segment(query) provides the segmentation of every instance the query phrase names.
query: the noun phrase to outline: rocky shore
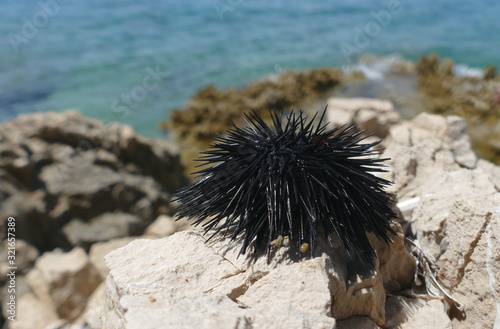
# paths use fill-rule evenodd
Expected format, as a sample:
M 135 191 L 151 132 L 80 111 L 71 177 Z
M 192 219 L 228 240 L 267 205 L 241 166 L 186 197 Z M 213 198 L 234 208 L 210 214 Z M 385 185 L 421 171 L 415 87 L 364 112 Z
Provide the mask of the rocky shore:
M 238 244 L 221 237 L 206 243 L 206 238 L 183 222 L 175 222 L 171 216 L 169 197 L 173 190 L 187 183 L 179 157 L 179 148 L 165 141 L 148 139 L 136 135 L 130 127 L 116 124 L 105 126 L 76 112 L 35 114 L 4 123 L 1 128 L 0 195 L 2 214 L 16 218 L 17 284 L 17 320 L 8 324 L 13 328 L 286 328 L 490 328 L 498 322 L 500 267 L 497 257 L 500 253 L 500 167 L 477 157 L 471 147 L 466 121 L 457 116 L 445 116 L 423 113 L 411 120 L 405 120 L 395 111 L 392 103 L 383 99 L 328 99 L 328 119 L 335 125 L 354 122 L 383 139 L 381 156 L 391 158 L 385 177 L 395 183 L 389 190 L 396 196 L 400 217 L 394 228 L 398 233 L 389 247 L 370 236 L 378 257 L 374 269 L 350 262 L 342 251 L 319 245 L 314 251 L 314 258 L 300 257 L 293 247 L 285 245 L 274 250 L 271 259 L 237 256 Z M 5 240 L 2 245 L 0 266 L 5 273 L 8 266 Z M 4 307 L 7 296 L 7 282 L 3 278 L 2 299 L 3 319 L 10 315 Z M 405 235 L 424 250 L 420 255 L 404 240 Z M 432 284 L 437 281 L 447 296 Z
M 238 123 L 242 121 L 244 113 L 252 109 L 264 117 L 269 117 L 268 110 L 274 108 L 280 111 L 285 109 L 306 107 L 319 98 L 326 99 L 331 91 L 343 83 L 344 75 L 340 70 L 332 68 L 322 68 L 296 72 L 288 70 L 275 77 L 253 83 L 241 89 L 232 88 L 226 91 L 222 91 L 212 86 L 207 86 L 196 93 L 188 102 L 184 108 L 173 110 L 169 120 L 163 122 L 159 125 L 160 129 L 169 130 L 177 136 L 182 149 L 181 158 L 187 169 L 185 173 L 189 174 L 194 171 L 193 159 L 197 158 L 199 151 L 205 149 L 213 138 L 218 134 L 227 130 L 230 126 L 231 121 Z
M 130 126 L 115 124 L 104 126 L 101 122 L 86 118 L 76 111 L 70 111 L 62 114 L 50 113 L 27 115 L 0 125 L 0 213 L 17 219 L 17 238 L 25 240 L 41 251 L 51 250 L 57 247 L 65 249 L 80 246 L 87 250 L 92 243 L 122 237 L 141 234 L 147 225 L 161 214 L 170 214 L 169 194 L 187 183 L 179 157 L 178 147 L 166 141 L 149 139 L 137 135 Z
M 328 68 L 297 72 L 287 71 L 275 77 L 261 80 L 240 89 L 232 88 L 225 91 L 209 86 L 201 90 L 192 97 L 182 109 L 174 110 L 169 120 L 160 124 L 160 129 L 167 129 L 177 136 L 183 150 L 181 158 L 189 173 L 193 171 L 192 160 L 197 157 L 199 151 L 205 149 L 212 137 L 226 130 L 231 120 L 237 123 L 242 123 L 242 113 L 254 108 L 264 116 L 269 108 L 284 109 L 304 109 L 310 112 L 315 112 L 323 109 L 328 98 L 332 96 L 343 98 L 350 97 L 382 98 L 389 100 L 394 104 L 395 110 L 406 119 L 410 119 L 422 112 L 427 112 L 446 115 L 457 115 L 465 119 L 474 151 L 487 160 L 500 164 L 500 132 L 499 127 L 500 99 L 500 77 L 496 73 L 495 67 L 486 67 L 480 76 L 466 76 L 459 74 L 455 64 L 449 59 L 441 59 L 435 55 L 423 56 L 415 63 L 401 59 L 379 58 L 365 54 L 360 60 L 360 65 L 344 72 L 336 69 Z
M 500 132 L 499 128 L 500 98 L 500 78 L 496 73 L 496 68 L 491 66 L 484 69 L 483 77 L 468 77 L 458 76 L 453 73 L 455 65 L 452 61 L 446 58 L 442 60 L 433 54 L 420 59 L 416 66 L 419 87 L 428 97 L 425 102 L 425 109 L 432 113 L 448 115 L 453 114 L 466 119 L 469 133 L 474 150 L 483 157 L 495 163 L 500 165 Z

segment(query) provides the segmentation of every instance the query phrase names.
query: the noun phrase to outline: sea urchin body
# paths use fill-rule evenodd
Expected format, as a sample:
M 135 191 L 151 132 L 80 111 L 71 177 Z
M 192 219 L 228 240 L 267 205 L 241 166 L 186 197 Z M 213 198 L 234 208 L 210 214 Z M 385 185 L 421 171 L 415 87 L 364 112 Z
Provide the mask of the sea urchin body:
M 196 225 L 204 222 L 203 226 L 207 232 L 213 229 L 217 232 L 234 228 L 231 233 L 233 239 L 244 231 L 243 243 L 240 252 L 245 253 L 250 243 L 255 240 L 256 250 L 265 241 L 266 250 L 269 254 L 271 242 L 281 236 L 288 236 L 299 247 L 307 242 L 312 253 L 318 234 L 330 241 L 333 232 L 337 235 L 348 252 L 353 251 L 367 261 L 374 253 L 365 232 L 374 232 L 377 237 L 389 244 L 390 220 L 396 217 L 391 208 L 391 195 L 383 190 L 390 182 L 376 176 L 371 173 L 384 171 L 382 162 L 388 159 L 377 158 L 378 152 L 372 148 L 380 142 L 362 144 L 361 132 L 354 126 L 343 126 L 330 130 L 322 122 L 326 112 L 325 108 L 317 127 L 300 112 L 292 112 L 283 123 L 275 111 L 271 112 L 272 123 L 268 125 L 255 111 L 245 116 L 248 125 L 244 127 L 233 126 L 224 136 L 219 136 L 199 160 L 208 166 L 198 172 L 201 180 L 181 190 L 173 197 L 181 202 L 177 209 L 179 216 L 194 219 Z

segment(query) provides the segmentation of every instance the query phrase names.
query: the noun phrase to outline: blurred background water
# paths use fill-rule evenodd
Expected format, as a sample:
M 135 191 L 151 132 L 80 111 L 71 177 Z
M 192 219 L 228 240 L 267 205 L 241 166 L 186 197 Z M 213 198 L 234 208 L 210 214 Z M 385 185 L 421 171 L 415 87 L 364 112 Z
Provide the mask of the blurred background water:
M 500 65 L 500 38 L 500 2 L 453 0 L 433 1 L 429 0 L 351 1 L 344 3 L 321 0 L 301 1 L 223 0 L 177 1 L 42 0 L 38 1 L 9 1 L 3 3 L 0 15 L 0 122 L 21 114 L 51 110 L 60 112 L 74 107 L 86 115 L 97 119 L 118 121 L 130 124 L 140 133 L 149 136 L 161 136 L 156 124 L 167 118 L 172 108 L 181 107 L 195 91 L 209 83 L 221 88 L 244 86 L 254 80 L 278 73 L 286 68 L 303 69 L 327 66 L 343 66 L 355 63 L 358 55 L 369 53 L 384 56 L 396 54 L 405 59 L 416 60 L 421 55 L 432 53 L 451 58 L 464 72 L 474 74 L 487 65 Z

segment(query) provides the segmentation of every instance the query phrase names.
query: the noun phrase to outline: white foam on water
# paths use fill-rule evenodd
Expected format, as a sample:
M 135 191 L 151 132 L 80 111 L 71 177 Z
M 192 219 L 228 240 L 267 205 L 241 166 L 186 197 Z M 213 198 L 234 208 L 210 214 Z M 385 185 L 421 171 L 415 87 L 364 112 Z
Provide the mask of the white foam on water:
M 482 69 L 478 68 L 473 68 L 466 65 L 461 64 L 457 64 L 453 66 L 452 71 L 453 74 L 458 77 L 470 77 L 483 78 L 484 74 Z
M 381 57 L 368 57 L 368 61 L 366 58 L 361 58 L 360 62 L 343 67 L 344 72 L 348 72 L 357 71 L 362 72 L 367 80 L 379 80 L 384 79 L 387 73 L 390 72 L 391 68 L 400 63 L 405 62 L 401 55 L 397 54 L 392 54 L 387 56 Z

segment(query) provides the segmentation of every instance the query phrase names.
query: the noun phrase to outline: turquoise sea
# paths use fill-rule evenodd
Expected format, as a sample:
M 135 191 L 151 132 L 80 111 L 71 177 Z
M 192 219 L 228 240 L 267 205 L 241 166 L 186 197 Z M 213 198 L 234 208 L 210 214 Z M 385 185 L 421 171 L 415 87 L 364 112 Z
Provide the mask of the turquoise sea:
M 351 1 L 346 2 L 319 0 L 306 1 L 220 0 L 178 1 L 42 0 L 38 1 L 8 0 L 2 2 L 0 13 L 0 122 L 27 113 L 76 108 L 88 116 L 103 120 L 114 120 L 131 124 L 139 133 L 150 136 L 161 136 L 155 125 L 165 119 L 173 108 L 181 107 L 195 91 L 207 84 L 213 84 L 221 88 L 240 87 L 258 79 L 278 73 L 285 68 L 302 69 L 326 66 L 343 66 L 355 63 L 358 55 L 369 53 L 385 56 L 396 54 L 406 59 L 415 60 L 421 55 L 431 53 L 449 57 L 465 68 L 482 68 L 487 65 L 500 65 L 500 1 L 429 0 Z

